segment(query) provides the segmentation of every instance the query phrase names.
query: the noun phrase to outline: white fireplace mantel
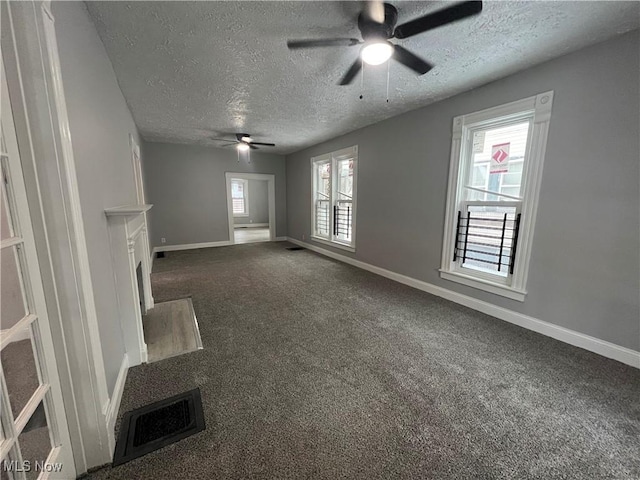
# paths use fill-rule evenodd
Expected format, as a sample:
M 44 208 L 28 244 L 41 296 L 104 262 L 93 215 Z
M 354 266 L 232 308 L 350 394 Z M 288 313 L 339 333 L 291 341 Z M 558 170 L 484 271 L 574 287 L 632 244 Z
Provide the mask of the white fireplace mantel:
M 147 362 L 147 348 L 144 338 L 142 323 L 142 315 L 154 306 L 154 302 L 151 289 L 150 268 L 150 252 L 147 229 L 146 212 L 152 208 L 152 204 L 127 205 L 104 209 L 108 222 L 109 239 L 111 248 L 111 255 L 114 268 L 119 311 L 122 329 L 130 366 Z M 137 266 L 141 266 L 142 293 L 138 288 Z
M 135 217 L 140 214 L 145 213 L 152 208 L 153 204 L 144 204 L 140 205 L 127 205 L 105 209 L 105 213 L 108 217 L 115 216 L 128 216 Z

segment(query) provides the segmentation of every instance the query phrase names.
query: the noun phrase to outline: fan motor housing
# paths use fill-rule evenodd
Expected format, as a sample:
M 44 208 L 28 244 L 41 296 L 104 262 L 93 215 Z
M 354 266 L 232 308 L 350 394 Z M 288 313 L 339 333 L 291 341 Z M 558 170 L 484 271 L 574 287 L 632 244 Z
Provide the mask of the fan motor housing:
M 361 12 L 358 18 L 358 27 L 364 40 L 366 41 L 370 39 L 379 38 L 389 39 L 393 36 L 394 30 L 398 17 L 397 9 L 392 5 L 388 3 L 384 3 L 384 7 L 385 19 L 384 23 L 378 23 L 373 21 Z

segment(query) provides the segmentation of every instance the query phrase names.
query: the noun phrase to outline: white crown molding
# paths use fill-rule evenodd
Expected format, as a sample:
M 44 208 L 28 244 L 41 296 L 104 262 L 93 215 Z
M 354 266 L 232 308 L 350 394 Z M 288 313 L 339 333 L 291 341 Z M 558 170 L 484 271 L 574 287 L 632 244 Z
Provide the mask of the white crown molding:
M 419 280 L 360 261 L 293 238 L 288 237 L 287 241 L 329 257 L 385 277 L 465 306 L 508 322 L 575 346 L 618 361 L 636 368 L 640 368 L 640 352 L 630 349 L 578 332 L 513 311 Z

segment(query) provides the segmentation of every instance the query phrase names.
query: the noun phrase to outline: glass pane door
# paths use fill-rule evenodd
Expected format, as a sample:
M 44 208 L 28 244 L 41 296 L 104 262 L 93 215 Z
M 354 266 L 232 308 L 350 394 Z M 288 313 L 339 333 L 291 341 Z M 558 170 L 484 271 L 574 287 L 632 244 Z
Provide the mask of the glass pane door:
M 31 222 L 8 89 L 2 64 L 2 86 L 0 136 L 0 374 L 0 463 L 1 479 L 75 478 L 75 472 L 55 361 L 53 343 L 47 317 L 46 307 Z

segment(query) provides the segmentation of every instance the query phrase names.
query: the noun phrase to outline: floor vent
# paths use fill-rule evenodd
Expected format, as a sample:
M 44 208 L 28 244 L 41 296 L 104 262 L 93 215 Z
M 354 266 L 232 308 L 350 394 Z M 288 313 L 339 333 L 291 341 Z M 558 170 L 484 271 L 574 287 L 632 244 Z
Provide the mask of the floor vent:
M 286 247 L 287 250 L 296 251 L 300 250 L 304 250 L 306 248 L 298 246 L 293 246 L 295 247 Z
M 183 439 L 205 429 L 201 398 L 199 389 L 195 389 L 125 413 L 123 417 L 114 456 L 113 466 L 117 466 Z

